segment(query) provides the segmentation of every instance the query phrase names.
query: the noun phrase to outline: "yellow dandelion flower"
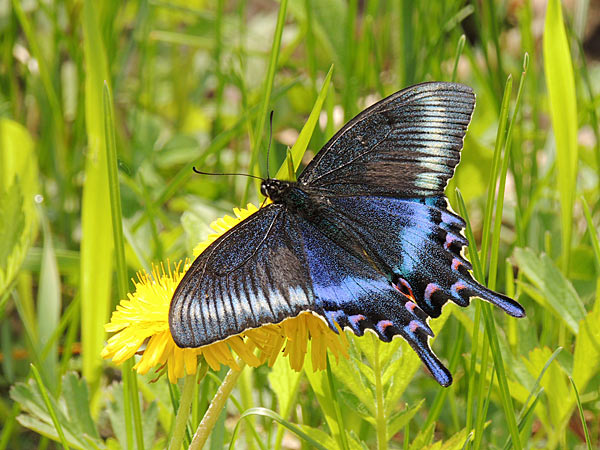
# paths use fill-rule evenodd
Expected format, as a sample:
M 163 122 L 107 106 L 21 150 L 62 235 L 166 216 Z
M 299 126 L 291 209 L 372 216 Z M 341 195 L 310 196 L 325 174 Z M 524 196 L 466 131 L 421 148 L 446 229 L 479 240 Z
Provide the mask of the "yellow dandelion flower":
M 338 329 L 339 335 L 332 331 L 321 318 L 308 311 L 276 324 L 267 324 L 198 348 L 181 348 L 176 345 L 170 333 L 168 319 L 170 302 L 177 286 L 191 264 L 187 261 L 171 267 L 154 267 L 151 275 L 144 272 L 138 274 L 138 280 L 134 280 L 135 291 L 118 305 L 105 329 L 116 334 L 110 338 L 102 352 L 102 357 L 119 364 L 141 352 L 141 356 L 133 368 L 141 375 L 156 367 L 167 372 L 170 381 L 174 383 L 181 377 L 195 373 L 198 365 L 198 357 L 202 357 L 213 370 L 218 370 L 222 364 L 239 371 L 235 355 L 254 368 L 266 362 L 272 366 L 280 354 L 289 358 L 290 367 L 297 371 L 302 369 L 307 349 L 308 339 L 312 340 L 311 360 L 313 368 L 320 370 L 326 369 L 326 356 L 328 349 L 337 359 L 341 355 L 348 358 L 347 348 L 348 344 L 344 332 Z M 225 216 L 213 222 L 211 226 L 215 232 L 193 249 L 196 257 L 221 235 L 259 209 L 254 205 L 249 203 L 246 209 L 234 209 L 235 217 Z M 145 349 L 140 350 L 145 343 Z

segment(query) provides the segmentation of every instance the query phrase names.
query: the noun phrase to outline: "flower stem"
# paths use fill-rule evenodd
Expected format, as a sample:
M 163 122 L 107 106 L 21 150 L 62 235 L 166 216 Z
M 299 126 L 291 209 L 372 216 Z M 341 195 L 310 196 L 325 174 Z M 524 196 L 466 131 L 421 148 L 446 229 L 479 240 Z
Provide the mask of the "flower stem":
M 196 374 L 195 374 L 185 376 L 183 391 L 181 396 L 177 415 L 175 421 L 175 425 L 172 438 L 169 446 L 169 450 L 180 450 L 185 433 L 187 421 L 189 414 L 193 398 L 194 387 L 196 378 Z
M 188 450 L 198 450 L 202 449 L 217 421 L 222 410 L 242 371 L 230 370 L 229 371 L 212 400 L 204 416 L 195 433 Z M 240 361 L 238 364 L 243 370 L 244 363 Z

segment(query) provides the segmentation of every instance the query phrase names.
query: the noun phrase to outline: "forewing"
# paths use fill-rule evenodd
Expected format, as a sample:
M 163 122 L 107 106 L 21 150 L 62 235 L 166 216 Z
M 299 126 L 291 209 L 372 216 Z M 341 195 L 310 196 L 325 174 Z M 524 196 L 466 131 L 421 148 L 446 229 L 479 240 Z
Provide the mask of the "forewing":
M 199 347 L 268 323 L 276 323 L 288 317 L 294 317 L 302 311 L 312 309 L 313 299 L 309 274 L 297 229 L 289 220 L 289 215 L 280 205 L 270 205 L 263 208 L 230 230 L 213 243 L 198 256 L 177 287 L 170 305 L 169 322 L 171 334 L 179 347 Z
M 365 110 L 344 126 L 319 152 L 298 178 L 300 182 L 330 195 L 377 195 L 408 198 L 441 195 L 459 160 L 464 137 L 475 103 L 475 97 L 471 87 L 456 83 L 432 82 L 416 85 L 396 93 Z

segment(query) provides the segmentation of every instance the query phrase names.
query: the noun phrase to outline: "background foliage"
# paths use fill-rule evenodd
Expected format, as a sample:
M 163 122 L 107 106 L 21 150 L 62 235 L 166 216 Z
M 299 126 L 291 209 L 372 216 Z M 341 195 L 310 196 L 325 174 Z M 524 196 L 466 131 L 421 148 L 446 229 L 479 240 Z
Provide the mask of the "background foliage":
M 235 445 L 250 448 L 296 448 L 309 445 L 285 429 L 295 425 L 326 448 L 557 448 L 598 447 L 600 430 L 600 248 L 597 229 L 600 218 L 599 68 L 595 45 L 598 2 L 572 1 L 564 11 L 559 1 L 386 1 L 330 0 L 197 2 L 148 0 L 124 2 L 0 0 L 0 420 L 0 448 L 78 448 L 131 448 L 135 439 L 122 421 L 127 398 L 139 398 L 142 414 L 134 419 L 146 448 L 163 448 L 168 440 L 180 390 L 163 379 L 150 384 L 151 377 L 132 378 L 99 359 L 108 314 L 119 300 L 113 251 L 105 143 L 104 82 L 113 92 L 126 258 L 129 275 L 156 262 L 183 259 L 207 232 L 210 221 L 257 197 L 256 185 L 242 177 L 192 176 L 192 164 L 208 171 L 266 174 L 267 114 L 275 109 L 270 167 L 279 167 L 310 112 L 327 71 L 334 65 L 333 77 L 319 122 L 309 144 L 308 159 L 344 122 L 372 102 L 406 86 L 426 80 L 457 80 L 475 88 L 477 103 L 459 168 L 447 192 L 456 211 L 462 208 L 454 189 L 459 187 L 480 253 L 471 255 L 477 277 L 517 298 L 526 307 L 528 318 L 517 321 L 474 302 L 467 310 L 450 307 L 434 323 L 436 352 L 451 366 L 456 378 L 451 388 L 441 389 L 400 339 L 386 345 L 369 336 L 352 340 L 351 360 L 331 363 L 331 373 L 291 372 L 286 362 L 245 372 L 211 435 L 210 448 L 229 446 L 241 413 L 259 406 L 242 419 Z M 189 427 L 193 433 L 225 371 L 207 376 L 198 386 Z M 271 419 L 278 412 L 286 427 Z

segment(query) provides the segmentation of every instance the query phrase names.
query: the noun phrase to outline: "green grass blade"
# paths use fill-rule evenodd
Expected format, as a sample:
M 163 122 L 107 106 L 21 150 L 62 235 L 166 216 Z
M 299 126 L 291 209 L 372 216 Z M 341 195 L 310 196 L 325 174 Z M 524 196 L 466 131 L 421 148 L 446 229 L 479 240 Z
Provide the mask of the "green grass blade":
M 40 48 L 38 36 L 34 27 L 24 11 L 20 0 L 13 0 L 12 4 L 16 15 L 21 25 L 29 43 L 32 54 L 37 62 L 39 73 L 50 107 L 52 114 L 51 122 L 54 128 L 55 134 L 53 141 L 56 148 L 54 149 L 57 162 L 57 168 L 56 175 L 61 178 L 66 172 L 66 154 L 64 146 L 61 140 L 64 133 L 63 116 L 61 105 L 55 88 L 52 82 L 51 73 L 45 58 Z
M 6 450 L 10 444 L 11 436 L 15 428 L 16 422 L 17 424 L 16 418 L 20 411 L 20 405 L 16 401 L 13 405 L 12 410 L 4 420 L 2 432 L 0 434 L 0 450 Z
M 477 380 L 474 403 L 476 406 L 476 414 L 474 417 L 474 436 L 473 445 L 475 449 L 479 448 L 478 444 L 482 441 L 485 428 L 485 424 L 487 417 L 487 396 L 485 393 L 486 384 L 489 387 L 493 382 L 493 377 L 494 373 L 493 369 L 488 381 L 489 355 L 490 351 L 489 340 L 489 332 L 485 329 L 481 345 L 480 369 Z M 470 376 L 475 377 L 475 372 L 472 372 Z
M 489 341 L 496 370 L 501 393 L 502 404 L 514 447 L 520 449 L 521 447 L 517 424 L 511 396 L 509 391 L 507 379 L 501 354 L 496 329 L 490 305 L 481 301 L 481 308 L 483 313 L 486 330 Z M 475 245 L 474 236 L 469 222 L 464 200 L 458 191 L 457 196 L 459 204 L 460 213 L 466 221 L 466 227 L 465 234 L 469 242 L 470 248 L 474 249 Z M 474 256 L 476 250 L 470 250 L 468 255 L 472 255 L 471 260 L 476 278 L 483 275 L 479 259 Z M 477 342 L 477 329 L 474 328 L 473 343 Z M 467 410 L 467 425 L 469 428 L 471 424 L 468 420 L 470 416 Z M 475 358 L 472 356 L 471 365 L 473 371 Z
M 298 170 L 305 152 L 308 146 L 322 109 L 326 97 L 333 72 L 333 64 L 330 68 L 315 102 L 311 112 L 307 120 L 291 150 L 291 155 L 294 166 L 294 173 Z M 285 163 L 284 163 L 277 172 L 275 178 L 283 177 L 288 170 Z
M 82 235 L 81 246 L 81 308 L 82 370 L 85 377 L 94 391 L 98 383 L 102 362 L 100 355 L 105 338 L 104 325 L 109 311 L 113 265 L 112 254 L 113 240 L 110 219 L 107 213 L 110 209 L 106 155 L 104 148 L 104 133 L 102 99 L 102 88 L 104 81 L 108 79 L 108 70 L 105 51 L 100 32 L 96 10 L 97 5 L 91 0 L 85 0 L 83 6 L 83 40 L 86 77 L 85 82 L 85 106 L 88 147 L 86 157 L 81 218 Z
M 274 84 L 275 72 L 277 68 L 281 44 L 281 39 L 286 16 L 288 0 L 282 0 L 280 4 L 270 57 L 268 68 L 262 95 L 262 102 L 256 126 L 254 130 L 254 138 L 250 163 L 250 173 L 255 173 L 266 120 Z M 252 179 L 248 178 L 243 198 L 241 204 L 245 204 L 247 200 Z
M 437 420 L 445 403 L 447 397 L 450 391 L 449 389 L 440 389 L 437 393 L 434 401 L 431 406 L 429 413 L 425 422 L 421 428 L 426 429 Z M 458 364 L 463 346 L 465 332 L 465 328 L 460 324 L 458 324 L 458 330 L 453 347 L 453 351 L 449 361 L 449 369 L 451 373 L 454 373 Z
M 459 39 L 456 51 L 453 68 L 451 81 L 455 83 L 456 80 L 458 65 L 461 56 L 463 52 L 466 41 L 466 37 L 463 33 Z
M 230 450 L 236 448 L 234 445 L 236 440 L 237 434 L 241 420 L 247 417 L 255 415 L 266 417 L 275 421 L 302 439 L 312 447 L 321 450 L 328 450 L 326 448 L 296 425 L 286 420 L 274 411 L 261 407 L 255 407 L 244 412 L 240 417 L 234 429 L 229 447 Z
M 118 167 L 116 141 L 114 126 L 114 118 L 112 102 L 112 97 L 108 85 L 105 80 L 103 87 L 103 104 L 104 132 L 107 163 L 108 182 L 114 243 L 116 267 L 117 293 L 119 298 L 123 299 L 127 297 L 128 288 L 127 269 L 125 258 L 124 240 L 122 224 L 122 214 L 120 190 L 118 172 Z
M 575 395 L 581 421 L 585 436 L 587 446 L 588 450 L 592 450 L 592 445 L 588 428 L 580 398 L 578 390 L 572 377 L 569 377 L 569 381 L 571 382 Z
M 509 163 L 511 156 L 512 133 L 514 125 L 517 119 L 529 62 L 528 54 L 525 54 L 523 65 L 523 71 L 520 79 L 514 111 L 506 134 L 504 158 L 502 162 L 496 205 L 494 228 L 492 236 L 488 287 L 492 290 L 496 288 L 497 269 L 499 262 L 498 258 L 501 229 L 503 213 L 506 180 Z
M 539 401 L 544 390 L 542 387 L 533 397 L 533 401 L 531 405 L 523 410 L 523 414 L 521 414 L 521 418 L 519 421 L 519 429 L 521 434 L 525 428 L 530 426 L 530 423 L 534 418 L 535 409 Z M 505 450 L 509 450 L 511 447 L 511 441 L 508 437 L 503 448 Z
M 466 427 L 470 431 L 473 426 L 473 419 L 475 400 L 475 377 L 479 348 L 479 333 L 481 317 L 481 302 L 476 302 L 475 307 L 474 325 L 473 328 L 471 342 L 472 342 L 471 355 L 469 366 L 469 374 L 467 390 Z M 460 190 L 456 189 L 456 197 L 458 204 L 460 214 L 466 222 L 465 231 L 465 235 L 469 242 L 468 250 L 471 263 L 472 263 L 474 275 L 476 279 L 482 282 L 484 277 L 482 265 L 477 251 L 476 242 L 470 222 L 465 203 Z
M 492 218 L 495 194 L 500 168 L 502 150 L 505 140 L 507 120 L 508 120 L 510 95 L 512 91 L 512 76 L 509 75 L 506 82 L 500 113 L 499 125 L 497 133 L 493 159 L 492 172 L 489 183 L 488 188 L 486 205 L 484 215 L 481 255 L 482 266 L 484 273 L 487 266 L 489 241 L 492 227 Z M 484 282 L 484 279 L 479 279 L 480 282 Z
M 592 243 L 592 247 L 594 251 L 596 267 L 600 272 L 600 244 L 598 234 L 598 230 L 594 226 L 591 212 L 588 204 L 586 200 L 582 196 L 581 200 L 584 208 L 584 213 L 588 227 L 588 231 L 590 235 L 590 239 Z
M 465 234 L 469 242 L 468 251 L 470 261 L 473 267 L 473 271 L 476 279 L 482 283 L 484 275 L 482 264 L 477 251 L 476 242 L 470 222 L 468 213 L 464 199 L 458 187 L 456 190 L 456 197 L 458 204 L 460 214 L 464 219 L 466 223 Z
M 570 50 L 563 21 L 561 0 L 550 0 L 547 6 L 543 42 L 544 67 L 549 99 L 551 116 L 556 146 L 557 174 L 558 178 L 557 183 L 561 205 L 562 269 L 566 273 L 569 267 L 571 244 L 573 207 L 576 184 L 578 153 L 577 134 L 578 128 L 575 84 Z
M 108 177 L 107 181 L 109 192 L 116 265 L 117 293 L 119 299 L 126 299 L 128 291 L 127 270 L 125 255 L 120 188 L 119 183 L 117 154 L 112 97 L 106 80 L 103 86 L 104 137 Z M 124 401 L 125 423 L 128 439 L 130 441 L 131 429 L 131 416 L 132 412 L 136 438 L 137 450 L 143 450 L 144 446 L 141 413 L 137 388 L 137 381 L 136 374 L 131 369 L 131 361 L 123 367 L 122 373 L 124 382 Z
M 495 367 L 498 377 L 498 382 L 500 389 L 502 405 L 512 440 L 513 447 L 518 450 L 522 448 L 512 399 L 508 385 L 507 377 L 501 353 L 495 324 L 490 305 L 486 303 L 482 303 L 482 308 L 486 330 L 489 336 L 489 340 Z

